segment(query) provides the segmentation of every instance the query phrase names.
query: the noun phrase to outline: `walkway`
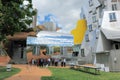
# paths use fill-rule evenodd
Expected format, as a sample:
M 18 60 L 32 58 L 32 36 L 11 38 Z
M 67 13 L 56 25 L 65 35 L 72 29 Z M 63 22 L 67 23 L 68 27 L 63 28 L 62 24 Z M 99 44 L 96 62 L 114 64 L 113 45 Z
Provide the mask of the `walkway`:
M 22 71 L 17 74 L 9 78 L 5 79 L 6 80 L 42 80 L 40 79 L 41 77 L 42 76 L 51 76 L 51 72 L 46 68 L 40 68 L 36 66 L 24 65 L 13 65 L 12 67 L 20 68 L 21 70 Z

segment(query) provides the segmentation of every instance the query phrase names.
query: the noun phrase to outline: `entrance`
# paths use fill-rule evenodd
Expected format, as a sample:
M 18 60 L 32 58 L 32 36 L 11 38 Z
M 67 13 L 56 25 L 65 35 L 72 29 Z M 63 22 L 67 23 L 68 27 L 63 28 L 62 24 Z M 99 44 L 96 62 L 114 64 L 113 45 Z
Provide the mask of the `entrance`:
M 26 60 L 26 54 L 25 56 L 26 52 L 25 53 L 26 49 L 25 51 L 26 47 L 26 40 L 11 40 L 8 44 L 7 48 L 8 48 L 7 52 L 8 54 L 11 58 L 13 63 L 26 63 L 25 58 Z

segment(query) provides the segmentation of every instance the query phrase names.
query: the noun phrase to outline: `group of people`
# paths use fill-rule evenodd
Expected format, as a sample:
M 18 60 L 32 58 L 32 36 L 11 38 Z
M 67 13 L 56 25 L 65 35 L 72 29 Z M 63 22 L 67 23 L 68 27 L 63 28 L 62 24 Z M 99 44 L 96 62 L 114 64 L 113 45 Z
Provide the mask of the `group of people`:
M 58 59 L 60 58 L 50 58 L 46 59 L 42 58 L 36 59 L 32 58 L 29 62 L 30 65 L 34 65 L 42 67 L 44 66 L 48 67 L 46 66 L 59 66 L 59 62 L 63 68 L 64 67 L 66 66 L 66 59 L 64 58 Z

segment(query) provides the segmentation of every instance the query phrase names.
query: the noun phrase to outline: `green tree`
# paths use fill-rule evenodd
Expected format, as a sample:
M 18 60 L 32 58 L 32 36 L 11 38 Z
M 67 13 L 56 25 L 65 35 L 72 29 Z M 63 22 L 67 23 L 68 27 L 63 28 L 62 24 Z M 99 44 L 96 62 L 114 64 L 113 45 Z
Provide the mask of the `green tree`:
M 32 0 L 0 0 L 0 41 L 4 40 L 5 39 L 7 35 L 14 35 L 15 32 L 18 32 L 23 31 L 27 29 L 27 25 L 28 26 L 31 24 L 32 20 L 32 16 L 36 14 L 36 12 L 32 7 Z

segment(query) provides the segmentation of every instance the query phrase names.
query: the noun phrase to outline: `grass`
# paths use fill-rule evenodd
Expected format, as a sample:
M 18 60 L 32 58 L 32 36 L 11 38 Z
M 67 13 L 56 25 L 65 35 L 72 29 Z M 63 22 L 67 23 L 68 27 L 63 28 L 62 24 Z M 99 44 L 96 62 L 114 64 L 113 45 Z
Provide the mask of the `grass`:
M 42 80 L 120 80 L 120 72 L 101 72 L 101 74 L 99 75 L 95 75 L 83 72 L 70 69 L 62 68 L 48 68 L 51 70 L 52 74 L 52 76 L 51 77 L 47 77 L 47 76 L 42 77 Z
M 19 70 L 21 69 L 16 68 L 12 68 L 11 71 L 6 71 L 6 67 L 4 67 L 0 66 L 0 80 L 4 80 L 4 79 L 9 77 L 21 71 Z

